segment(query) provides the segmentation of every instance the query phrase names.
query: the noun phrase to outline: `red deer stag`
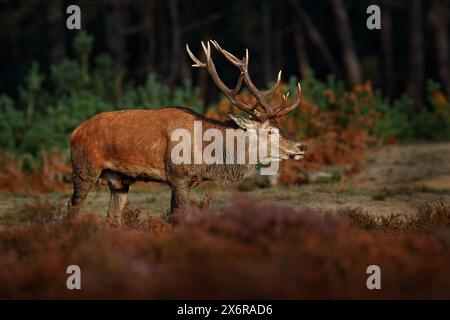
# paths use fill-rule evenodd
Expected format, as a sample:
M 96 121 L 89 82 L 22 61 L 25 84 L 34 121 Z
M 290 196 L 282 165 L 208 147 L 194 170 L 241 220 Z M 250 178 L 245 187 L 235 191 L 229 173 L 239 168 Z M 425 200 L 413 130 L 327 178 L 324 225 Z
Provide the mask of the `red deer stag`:
M 108 216 L 116 219 L 125 207 L 130 184 L 137 181 L 151 181 L 167 184 L 171 189 L 171 204 L 170 211 L 185 207 L 189 190 L 203 181 L 210 180 L 228 182 L 238 181 L 250 175 L 263 159 L 259 155 L 255 162 L 199 163 L 174 163 L 172 151 L 178 142 L 173 140 L 172 135 L 178 128 L 195 135 L 195 122 L 201 123 L 201 134 L 210 129 L 225 135 L 226 130 L 241 132 L 263 129 L 277 137 L 278 154 L 275 160 L 288 159 L 302 159 L 306 152 L 306 146 L 292 139 L 274 123 L 273 119 L 283 116 L 295 109 L 299 105 L 301 89 L 299 83 L 296 102 L 287 107 L 287 94 L 277 106 L 270 106 L 267 101 L 267 96 L 273 94 L 280 83 L 281 70 L 274 88 L 262 92 L 255 86 L 248 73 L 249 54 L 247 49 L 246 56 L 240 59 L 223 49 L 214 41 L 208 41 L 206 45 L 202 42 L 202 46 L 206 57 L 206 63 L 197 59 L 186 44 L 187 52 L 194 62 L 193 67 L 206 68 L 216 85 L 235 106 L 248 114 L 250 118 L 230 114 L 230 120 L 223 122 L 207 118 L 188 109 L 180 107 L 170 107 L 157 110 L 130 110 L 101 113 L 81 124 L 71 135 L 71 157 L 73 169 L 73 194 L 68 204 L 68 217 L 77 214 L 92 187 L 99 180 L 108 184 L 110 189 L 110 200 Z M 235 88 L 229 88 L 219 77 L 212 59 L 210 44 L 241 72 Z M 249 105 L 238 99 L 237 95 L 243 82 L 256 100 L 255 104 Z M 229 156 L 230 152 L 221 145 L 214 153 Z M 234 144 L 231 161 L 236 159 L 243 150 L 237 150 L 234 156 Z M 249 147 L 248 139 L 244 141 L 244 149 Z

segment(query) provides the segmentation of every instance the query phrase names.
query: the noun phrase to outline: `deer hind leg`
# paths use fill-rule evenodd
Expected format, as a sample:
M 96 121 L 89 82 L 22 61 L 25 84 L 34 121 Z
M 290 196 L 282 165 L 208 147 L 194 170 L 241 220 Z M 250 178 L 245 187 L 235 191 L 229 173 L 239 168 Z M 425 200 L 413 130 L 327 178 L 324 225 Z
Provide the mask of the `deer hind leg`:
M 107 214 L 108 218 L 111 218 L 115 220 L 120 220 L 123 211 L 126 205 L 129 188 L 129 186 L 124 186 L 123 188 L 117 189 L 111 186 L 110 187 L 110 201 L 108 210 Z
M 88 194 L 97 181 L 101 171 L 90 170 L 86 171 L 81 171 L 74 167 L 73 172 L 73 193 L 68 203 L 67 210 L 67 215 L 69 219 L 73 217 L 78 214 L 83 205 L 86 198 Z
M 171 214 L 175 212 L 177 210 L 185 208 L 187 205 L 187 199 L 189 191 L 189 187 L 186 185 L 172 185 L 171 188 L 172 189 L 171 194 L 171 205 L 170 212 Z
M 110 172 L 105 177 L 108 181 L 110 192 L 110 200 L 109 207 L 107 213 L 108 218 L 111 218 L 117 221 L 117 220 L 121 218 L 122 213 L 126 205 L 129 188 L 129 184 L 122 180 L 119 175 Z

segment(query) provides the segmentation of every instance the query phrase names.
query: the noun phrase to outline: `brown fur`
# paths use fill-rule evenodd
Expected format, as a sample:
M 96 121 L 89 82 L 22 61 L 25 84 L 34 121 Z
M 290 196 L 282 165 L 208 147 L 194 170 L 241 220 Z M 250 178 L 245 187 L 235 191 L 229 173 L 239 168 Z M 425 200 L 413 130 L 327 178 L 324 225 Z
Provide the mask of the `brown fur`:
M 90 190 L 99 179 L 109 184 L 111 195 L 108 216 L 116 217 L 122 211 L 126 204 L 129 187 L 135 181 L 151 181 L 164 183 L 170 186 L 172 191 L 171 204 L 171 212 L 186 205 L 188 191 L 193 187 L 206 180 L 215 180 L 223 182 L 231 182 L 243 179 L 252 173 L 257 165 L 253 164 L 186 164 L 176 165 L 171 160 L 171 150 L 179 141 L 171 141 L 171 134 L 176 129 L 183 128 L 192 133 L 194 129 L 194 121 L 202 121 L 202 131 L 215 128 L 223 132 L 228 128 L 237 129 L 237 125 L 232 121 L 222 122 L 207 118 L 188 109 L 177 107 L 171 107 L 158 110 L 131 110 L 102 113 L 97 115 L 81 124 L 71 135 L 71 155 L 73 170 L 73 179 L 74 191 L 68 205 L 68 216 L 78 213 Z M 299 144 L 288 139 L 282 139 L 286 150 L 286 145 L 293 147 Z
M 173 130 L 182 127 L 192 131 L 194 121 L 199 120 L 203 122 L 203 130 L 213 127 L 223 130 L 227 128 L 237 128 L 232 121 L 222 122 L 206 118 L 188 109 L 174 107 L 157 110 L 131 110 L 103 113 L 97 115 L 80 125 L 71 135 L 71 155 L 73 170 L 73 179 L 74 191 L 68 206 L 68 215 L 73 215 L 78 212 L 93 185 L 101 178 L 108 183 L 111 191 L 111 200 L 108 214 L 113 215 L 122 210 L 125 203 L 129 185 L 136 181 L 153 181 L 168 184 L 172 189 L 171 211 L 177 208 L 185 206 L 187 193 L 190 188 L 205 180 L 237 181 L 250 174 L 256 165 L 174 165 L 170 160 L 170 151 L 175 142 L 170 141 L 170 135 Z

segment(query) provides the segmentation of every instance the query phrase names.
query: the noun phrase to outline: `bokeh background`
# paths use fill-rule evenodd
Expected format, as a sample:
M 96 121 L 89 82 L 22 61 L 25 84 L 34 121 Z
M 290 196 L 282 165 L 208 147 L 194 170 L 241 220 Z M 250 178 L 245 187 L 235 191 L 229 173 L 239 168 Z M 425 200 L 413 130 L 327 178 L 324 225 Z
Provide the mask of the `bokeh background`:
M 450 147 L 449 62 L 449 2 L 445 0 L 286 0 L 268 1 L 106 0 L 102 1 L 20 0 L 0 0 L 0 298 L 339 298 L 450 298 Z M 192 197 L 201 197 L 200 205 L 167 219 L 170 196 L 168 187 L 155 184 L 133 185 L 121 225 L 104 219 L 109 195 L 106 187 L 97 186 L 90 194 L 82 214 L 74 221 L 66 222 L 66 204 L 72 192 L 68 147 L 70 133 L 82 122 L 100 112 L 134 108 L 153 109 L 179 104 L 216 119 L 226 119 L 228 112 L 239 112 L 220 93 L 205 70 L 191 68 L 185 43 L 202 59 L 201 42 L 212 38 L 238 57 L 250 50 L 250 75 L 259 88 L 272 85 L 280 68 L 283 72 L 283 83 L 270 100 L 275 104 L 287 90 L 293 100 L 297 81 L 302 82 L 302 99 L 298 109 L 279 121 L 293 135 L 308 145 L 308 155 L 303 161 L 282 161 L 279 176 L 268 180 L 256 175 L 235 185 L 207 184 L 193 191 Z M 68 291 L 65 286 L 67 265 L 78 264 L 83 271 L 83 291 Z M 366 267 L 376 263 L 382 268 L 382 291 L 366 289 Z M 239 73 L 217 53 L 213 57 L 223 80 L 232 87 Z M 66 7 L 72 3 L 81 6 L 81 31 L 66 29 Z M 381 30 L 368 30 L 366 8 L 374 3 L 381 8 Z M 254 98 L 244 89 L 239 98 L 252 104 Z

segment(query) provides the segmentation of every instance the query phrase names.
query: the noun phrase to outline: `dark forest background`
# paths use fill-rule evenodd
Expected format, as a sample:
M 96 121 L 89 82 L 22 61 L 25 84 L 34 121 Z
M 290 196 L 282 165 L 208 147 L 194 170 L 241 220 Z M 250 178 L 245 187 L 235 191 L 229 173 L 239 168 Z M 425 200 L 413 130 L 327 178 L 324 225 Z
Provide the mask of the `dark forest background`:
M 0 134 L 0 148 L 35 153 L 42 147 L 66 147 L 68 134 L 82 121 L 97 112 L 134 107 L 156 108 L 171 104 L 182 104 L 202 112 L 214 109 L 221 96 L 205 71 L 191 68 L 184 44 L 189 43 L 195 54 L 202 56 L 200 42 L 215 38 L 229 51 L 241 57 L 247 47 L 250 52 L 250 74 L 260 88 L 272 83 L 281 68 L 288 88 L 297 78 L 302 83 L 305 97 L 323 109 L 339 107 L 339 99 L 322 101 L 317 91 L 329 98 L 330 89 L 338 98 L 355 89 L 357 85 L 370 84 L 376 110 L 383 114 L 377 134 L 398 139 L 423 139 L 442 140 L 450 137 L 448 101 L 449 91 L 449 2 L 445 0 L 382 0 L 378 1 L 336 0 L 221 1 L 143 0 L 66 1 L 60 0 L 0 0 Z M 66 7 L 75 3 L 81 7 L 82 31 L 68 30 L 66 26 Z M 381 7 L 381 30 L 370 30 L 366 27 L 367 7 L 375 3 Z M 233 84 L 238 72 L 216 55 L 219 72 L 228 84 Z
M 214 90 L 206 76 L 191 68 L 184 48 L 186 43 L 198 48 L 201 40 L 216 39 L 232 52 L 242 53 L 245 47 L 250 49 L 252 61 L 252 75 L 263 85 L 273 81 L 279 69 L 283 69 L 285 75 L 297 75 L 304 78 L 311 70 L 321 80 L 331 72 L 351 86 L 368 79 L 388 96 L 395 96 L 407 91 L 421 103 L 426 78 L 439 80 L 448 95 L 449 83 L 448 20 L 450 4 L 444 0 L 385 0 L 379 1 L 345 0 L 215 1 L 200 0 L 194 1 L 170 0 L 166 1 L 146 0 L 95 0 L 75 1 L 47 0 L 8 1 L 2 0 L 0 10 L 1 28 L 0 33 L 1 71 L 0 87 L 4 92 L 15 94 L 31 66 L 32 61 L 38 61 L 44 70 L 72 54 L 71 43 L 78 32 L 65 29 L 66 7 L 76 2 L 82 10 L 82 29 L 95 37 L 93 53 L 109 52 L 116 63 L 127 70 L 127 77 L 142 83 L 150 72 L 156 73 L 161 81 L 174 86 L 186 78 L 193 78 L 204 94 Z M 366 8 L 371 4 L 380 5 L 382 13 L 382 30 L 368 30 L 366 26 Z

